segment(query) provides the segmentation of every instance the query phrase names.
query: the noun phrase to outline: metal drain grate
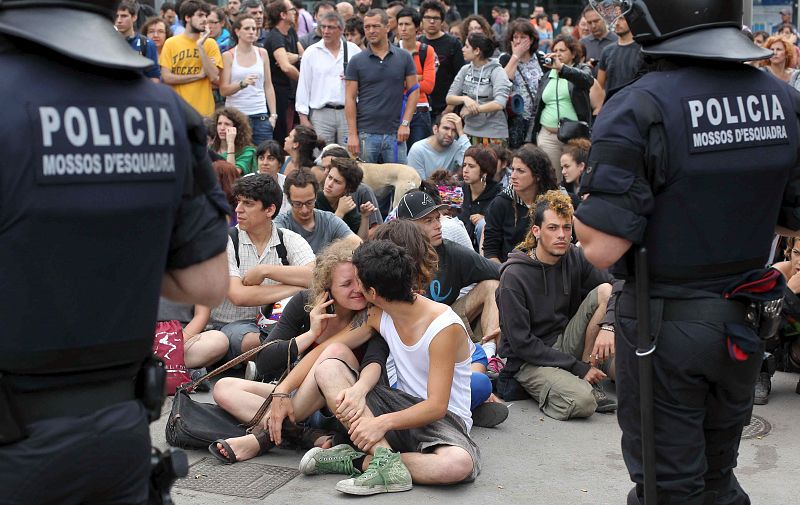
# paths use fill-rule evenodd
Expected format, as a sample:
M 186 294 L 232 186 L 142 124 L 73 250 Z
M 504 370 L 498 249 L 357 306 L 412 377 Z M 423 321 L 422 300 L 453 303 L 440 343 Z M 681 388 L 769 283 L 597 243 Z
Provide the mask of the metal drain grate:
M 751 422 L 743 428 L 741 439 L 749 439 L 766 436 L 771 431 L 772 427 L 770 423 L 764 418 L 756 415 L 752 415 Z
M 273 492 L 300 474 L 296 469 L 260 464 L 252 462 L 241 462 L 234 465 L 226 465 L 212 458 L 203 458 L 191 466 L 187 477 L 176 481 L 175 487 L 184 489 L 245 498 L 260 499 Z

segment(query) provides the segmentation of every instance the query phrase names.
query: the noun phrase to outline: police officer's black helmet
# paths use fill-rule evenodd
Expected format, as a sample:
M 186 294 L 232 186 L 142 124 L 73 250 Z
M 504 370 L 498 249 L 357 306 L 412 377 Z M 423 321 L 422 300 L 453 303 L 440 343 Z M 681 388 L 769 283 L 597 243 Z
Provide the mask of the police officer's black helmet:
M 153 62 L 134 50 L 114 28 L 113 20 L 119 0 L 0 0 L 0 33 L 25 39 L 49 48 L 70 58 L 105 67 L 138 70 L 143 70 L 152 66 Z
M 743 0 L 590 0 L 591 5 L 611 24 L 614 13 L 624 15 L 637 42 L 641 44 L 643 53 L 654 56 L 672 56 L 742 62 L 770 58 L 773 52 L 756 46 L 742 31 Z

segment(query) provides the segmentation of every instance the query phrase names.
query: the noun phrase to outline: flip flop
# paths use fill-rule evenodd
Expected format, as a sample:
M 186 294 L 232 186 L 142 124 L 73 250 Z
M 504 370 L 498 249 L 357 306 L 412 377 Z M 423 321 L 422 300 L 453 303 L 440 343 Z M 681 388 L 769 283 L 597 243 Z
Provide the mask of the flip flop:
M 236 456 L 230 445 L 223 439 L 217 439 L 209 445 L 208 450 L 214 457 L 220 461 L 225 464 L 233 464 L 237 462 Z M 227 457 L 223 455 L 220 451 L 217 446 L 218 443 L 222 445 L 228 455 Z

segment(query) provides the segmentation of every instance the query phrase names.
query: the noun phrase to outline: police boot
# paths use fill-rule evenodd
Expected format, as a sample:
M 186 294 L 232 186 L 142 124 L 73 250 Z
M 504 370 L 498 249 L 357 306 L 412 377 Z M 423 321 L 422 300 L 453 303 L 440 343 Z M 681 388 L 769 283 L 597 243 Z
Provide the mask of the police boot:
M 768 403 L 770 391 L 771 391 L 771 378 L 769 372 L 760 372 L 755 384 L 754 397 L 754 404 L 759 405 L 764 405 Z

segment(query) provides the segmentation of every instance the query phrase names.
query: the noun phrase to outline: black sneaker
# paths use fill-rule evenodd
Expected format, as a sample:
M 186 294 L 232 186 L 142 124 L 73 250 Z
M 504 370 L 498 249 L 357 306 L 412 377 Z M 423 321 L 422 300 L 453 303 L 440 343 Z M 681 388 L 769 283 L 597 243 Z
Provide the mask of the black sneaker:
M 594 384 L 592 387 L 592 393 L 597 404 L 595 412 L 600 413 L 613 413 L 617 408 L 617 402 L 608 396 L 600 384 Z
M 485 402 L 475 408 L 472 412 L 472 417 L 474 426 L 489 428 L 495 427 L 503 422 L 507 419 L 509 412 L 508 408 L 504 403 L 490 402 Z
M 768 372 L 760 372 L 755 384 L 754 393 L 754 404 L 759 405 L 764 405 L 768 403 L 771 390 L 771 379 Z

